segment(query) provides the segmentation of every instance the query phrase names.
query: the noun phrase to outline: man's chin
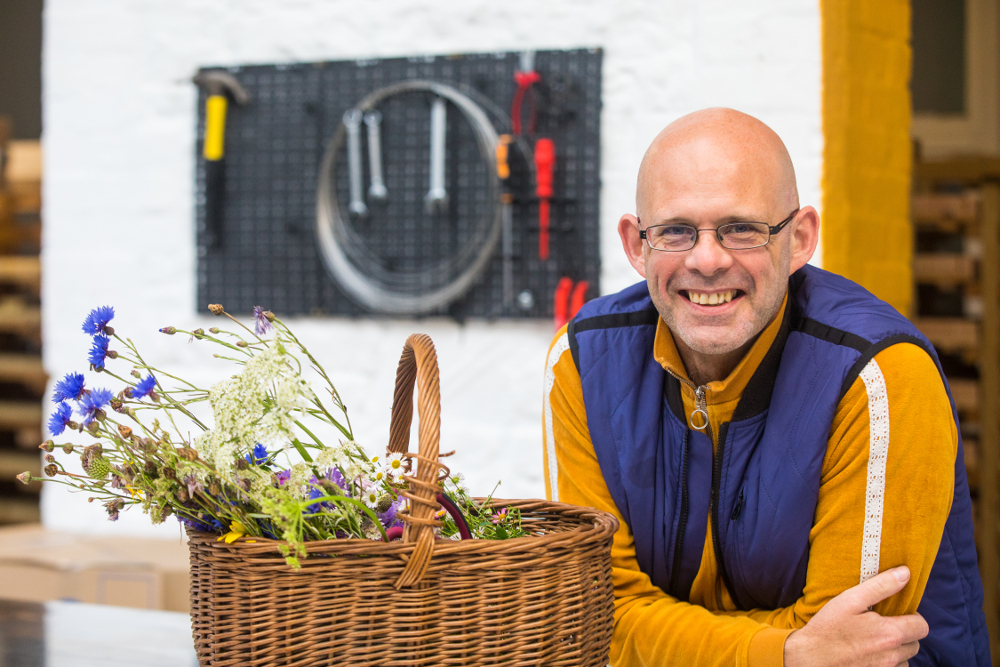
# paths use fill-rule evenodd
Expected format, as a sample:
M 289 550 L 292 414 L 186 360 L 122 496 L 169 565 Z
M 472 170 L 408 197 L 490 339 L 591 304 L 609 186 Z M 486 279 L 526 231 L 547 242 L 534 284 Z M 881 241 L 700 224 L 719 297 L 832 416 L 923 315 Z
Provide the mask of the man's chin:
M 722 355 L 731 353 L 740 349 L 753 337 L 753 333 L 737 331 L 720 327 L 696 327 L 692 328 L 681 326 L 673 333 L 680 338 L 687 347 L 698 353 L 708 355 Z

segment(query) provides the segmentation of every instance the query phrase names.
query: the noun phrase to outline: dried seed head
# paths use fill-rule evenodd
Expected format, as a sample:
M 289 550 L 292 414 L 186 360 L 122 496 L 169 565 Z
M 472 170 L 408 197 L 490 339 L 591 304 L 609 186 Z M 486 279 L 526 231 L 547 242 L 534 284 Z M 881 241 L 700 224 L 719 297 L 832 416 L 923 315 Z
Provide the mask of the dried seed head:
M 210 333 L 214 334 L 218 334 L 220 331 L 221 330 L 217 327 L 211 327 L 209 330 Z
M 32 474 L 28 471 L 24 471 L 26 472 L 21 473 L 16 476 L 16 479 L 26 485 L 30 484 L 32 480 Z
M 55 461 L 55 457 L 51 454 L 45 454 L 44 459 L 47 463 L 54 463 Z
M 220 495 L 221 491 L 220 484 L 219 486 L 218 480 L 211 480 L 208 488 L 210 495 L 215 496 Z
M 275 317 L 272 311 L 266 310 L 268 311 L 263 311 L 263 315 L 268 321 L 273 323 Z
M 197 338 L 201 338 L 204 334 L 204 330 L 202 328 L 198 328 L 192 331 L 192 335 Z
M 41 449 L 47 452 L 52 452 L 54 448 L 54 444 L 52 440 L 48 440 L 39 445 L 39 449 Z
M 127 440 L 131 438 L 132 434 L 132 430 L 130 427 L 123 425 L 119 425 L 118 430 L 120 434 L 123 438 Z
M 104 329 L 104 331 L 108 337 L 113 336 L 115 332 L 113 328 L 105 324 Z
M 175 469 L 165 466 L 162 469 L 162 473 L 165 478 L 175 480 L 177 479 L 176 473 Z
M 47 464 L 43 470 L 45 474 L 50 477 L 54 477 L 58 472 L 58 467 L 54 464 Z
M 71 454 L 74 450 L 74 446 L 70 443 L 66 443 L 62 445 L 62 450 L 67 454 Z
M 110 400 L 110 405 L 113 410 L 119 413 L 125 413 L 124 405 L 122 401 L 118 398 L 114 398 Z
M 176 449 L 179 456 L 189 461 L 194 461 L 198 460 L 198 452 L 191 448 L 185 447 Z
M 209 304 L 208 307 L 213 314 L 218 316 L 223 314 L 225 312 L 223 306 L 220 304 Z
M 106 356 L 111 359 L 116 359 L 118 358 L 118 354 L 117 352 L 113 350 L 109 350 Z
M 386 512 L 390 507 L 393 501 L 391 494 L 386 494 L 379 498 L 376 510 L 380 513 Z

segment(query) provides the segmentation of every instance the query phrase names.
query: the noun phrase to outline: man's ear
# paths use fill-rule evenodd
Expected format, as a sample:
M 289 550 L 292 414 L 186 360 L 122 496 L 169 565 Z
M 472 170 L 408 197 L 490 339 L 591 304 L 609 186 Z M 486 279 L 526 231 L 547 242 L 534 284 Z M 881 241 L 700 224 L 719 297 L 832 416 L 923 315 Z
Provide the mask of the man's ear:
M 820 222 L 818 213 L 811 205 L 801 209 L 790 230 L 791 234 L 791 250 L 790 273 L 793 273 L 804 266 L 812 258 L 818 243 Z
M 639 235 L 638 219 L 634 215 L 626 214 L 620 218 L 618 225 L 618 230 L 623 246 L 626 255 L 630 263 L 641 276 L 645 279 L 645 255 L 642 240 Z

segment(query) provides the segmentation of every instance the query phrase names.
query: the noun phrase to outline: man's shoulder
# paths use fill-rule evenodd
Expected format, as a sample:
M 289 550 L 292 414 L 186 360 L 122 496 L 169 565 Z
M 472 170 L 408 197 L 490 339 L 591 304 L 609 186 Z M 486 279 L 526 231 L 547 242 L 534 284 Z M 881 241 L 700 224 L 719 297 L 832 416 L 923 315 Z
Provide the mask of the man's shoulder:
M 574 329 L 579 329 L 583 321 L 599 317 L 610 317 L 635 313 L 652 313 L 658 317 L 649 294 L 647 283 L 640 281 L 617 292 L 599 297 L 586 303 L 574 318 L 570 326 L 571 334 Z M 590 328 L 597 328 L 598 323 L 591 322 L 586 325 Z

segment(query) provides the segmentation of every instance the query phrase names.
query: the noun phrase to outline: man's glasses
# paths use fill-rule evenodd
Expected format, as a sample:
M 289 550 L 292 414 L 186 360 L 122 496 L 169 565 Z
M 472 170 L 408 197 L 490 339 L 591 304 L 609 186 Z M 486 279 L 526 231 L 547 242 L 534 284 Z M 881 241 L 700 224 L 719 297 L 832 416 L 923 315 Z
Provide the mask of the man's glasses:
M 771 236 L 780 232 L 798 213 L 800 209 L 796 209 L 787 218 L 774 226 L 761 222 L 735 222 L 723 224 L 717 228 L 699 228 L 686 224 L 676 224 L 656 225 L 640 230 L 640 238 L 645 240 L 651 249 L 668 252 L 679 252 L 694 249 L 701 231 L 714 231 L 719 243 L 723 248 L 734 250 L 751 249 L 767 245 Z M 640 226 L 642 222 L 637 219 Z

